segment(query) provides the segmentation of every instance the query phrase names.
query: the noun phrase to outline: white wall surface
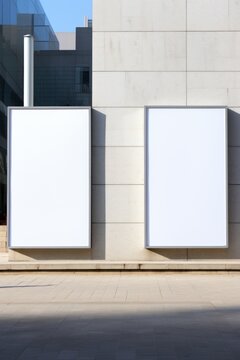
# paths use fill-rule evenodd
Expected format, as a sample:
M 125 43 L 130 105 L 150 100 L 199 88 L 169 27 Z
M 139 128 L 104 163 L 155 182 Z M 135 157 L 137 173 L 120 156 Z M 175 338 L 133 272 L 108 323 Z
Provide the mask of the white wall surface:
M 53 248 L 90 247 L 90 213 L 91 209 L 90 194 L 91 175 L 90 142 L 90 110 L 77 108 L 61 109 L 37 109 L 16 108 L 10 109 L 9 124 L 9 166 L 8 170 L 9 178 L 9 225 L 8 232 L 10 248 Z
M 145 30 L 148 31 L 161 31 L 165 30 L 170 31 L 181 31 L 185 30 L 186 22 L 186 0 L 93 0 L 93 27 L 94 31 L 137 31 L 141 32 Z

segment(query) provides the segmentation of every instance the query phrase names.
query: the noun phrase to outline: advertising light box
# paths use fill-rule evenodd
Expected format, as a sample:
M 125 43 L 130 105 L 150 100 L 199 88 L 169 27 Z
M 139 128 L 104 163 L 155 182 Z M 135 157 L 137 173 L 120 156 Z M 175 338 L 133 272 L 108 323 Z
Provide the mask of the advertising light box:
M 8 119 L 8 239 L 10 248 L 90 248 L 91 228 L 91 185 L 91 121 L 89 108 L 10 108 Z
M 228 246 L 227 183 L 227 110 L 223 108 L 147 108 L 145 120 L 145 231 L 146 247 L 153 248 L 211 248 Z

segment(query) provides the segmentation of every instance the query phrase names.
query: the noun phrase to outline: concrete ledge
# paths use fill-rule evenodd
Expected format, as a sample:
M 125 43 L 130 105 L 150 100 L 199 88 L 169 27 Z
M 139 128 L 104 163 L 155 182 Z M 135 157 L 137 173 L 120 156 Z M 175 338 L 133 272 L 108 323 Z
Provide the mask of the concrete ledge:
M 149 262 L 145 261 L 139 262 L 132 261 L 134 262 L 106 261 L 64 261 L 32 261 L 26 262 L 4 261 L 0 261 L 0 271 L 240 271 L 240 260 L 202 261 L 177 261 Z

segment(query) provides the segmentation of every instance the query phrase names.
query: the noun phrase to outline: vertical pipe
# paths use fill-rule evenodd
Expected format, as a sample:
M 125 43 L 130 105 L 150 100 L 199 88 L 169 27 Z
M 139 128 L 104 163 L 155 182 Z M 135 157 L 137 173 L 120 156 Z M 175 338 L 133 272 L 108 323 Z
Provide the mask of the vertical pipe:
M 25 35 L 24 38 L 24 107 L 33 107 L 34 105 L 34 39 L 32 35 Z
M 85 28 L 88 27 L 88 17 L 86 16 L 84 16 L 84 26 Z

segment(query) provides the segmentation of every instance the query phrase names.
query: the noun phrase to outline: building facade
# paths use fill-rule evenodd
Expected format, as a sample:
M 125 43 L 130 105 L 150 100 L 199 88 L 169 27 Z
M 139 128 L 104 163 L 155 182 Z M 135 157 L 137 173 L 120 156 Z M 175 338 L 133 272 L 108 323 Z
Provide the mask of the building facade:
M 197 259 L 232 259 L 240 257 L 240 170 L 239 166 L 240 124 L 240 51 L 240 24 L 238 20 L 240 13 L 240 1 L 230 0 L 172 0 L 94 0 L 93 5 L 93 106 L 94 110 L 93 131 L 93 215 L 93 232 L 98 242 L 105 241 L 105 258 L 109 260 L 155 260 L 178 259 L 188 260 Z M 225 249 L 144 249 L 144 106 L 228 106 L 229 158 L 229 247 Z M 172 217 L 172 226 L 176 223 Z
M 92 29 L 89 27 L 76 28 L 75 39 L 75 47 L 71 50 L 35 51 L 35 106 L 91 106 L 92 98 Z M 62 47 L 65 48 L 69 38 L 69 34 L 66 35 L 66 39 L 62 33 L 59 39 L 62 39 Z M 72 39 L 68 42 L 72 45 Z
M 93 0 L 93 46 L 92 129 L 92 243 L 90 249 L 38 249 L 10 250 L 10 260 L 48 259 L 66 259 L 124 261 L 151 261 L 209 259 L 240 259 L 240 169 L 239 165 L 240 129 L 240 21 L 240 0 L 114 0 Z M 229 211 L 229 247 L 222 249 L 193 249 L 187 248 L 175 249 L 147 249 L 145 245 L 144 214 L 145 203 L 144 198 L 145 181 L 144 176 L 144 110 L 145 106 L 184 106 L 215 107 L 219 106 L 228 107 L 228 139 L 229 173 L 228 177 Z M 172 218 L 172 227 L 176 223 Z

